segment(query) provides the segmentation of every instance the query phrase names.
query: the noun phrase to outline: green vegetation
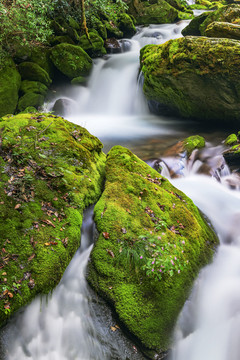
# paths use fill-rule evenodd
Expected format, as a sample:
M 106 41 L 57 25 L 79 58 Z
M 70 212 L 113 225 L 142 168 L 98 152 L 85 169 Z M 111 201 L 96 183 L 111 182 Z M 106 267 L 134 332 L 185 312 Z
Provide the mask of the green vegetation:
M 116 145 L 107 155 L 106 172 L 106 182 L 104 191 L 94 210 L 97 229 L 99 233 L 99 237 L 93 249 L 88 269 L 88 279 L 93 288 L 112 304 L 120 319 L 132 334 L 138 338 L 145 350 L 156 351 L 163 351 L 168 348 L 171 334 L 178 314 L 188 295 L 194 279 L 202 266 L 210 261 L 217 239 L 190 199 L 171 185 L 168 181 L 126 149 Z

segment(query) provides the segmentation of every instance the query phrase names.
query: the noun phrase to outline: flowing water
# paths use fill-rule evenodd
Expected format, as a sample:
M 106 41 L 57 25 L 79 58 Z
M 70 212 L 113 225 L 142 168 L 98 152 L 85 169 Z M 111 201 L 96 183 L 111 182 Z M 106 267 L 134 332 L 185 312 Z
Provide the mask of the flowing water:
M 140 48 L 147 44 L 158 44 L 181 35 L 181 30 L 189 22 L 185 21 L 177 24 L 157 25 L 140 28 L 133 39 L 123 41 L 123 53 L 97 59 L 87 87 L 79 86 L 62 89 L 51 97 L 46 105 L 46 110 L 51 110 L 56 100 L 64 99 L 67 105 L 64 116 L 74 123 L 84 126 L 103 141 L 105 150 L 116 144 L 126 145 L 152 165 L 160 164 L 164 175 L 168 177 L 174 174 L 173 184 L 184 191 L 210 219 L 218 234 L 221 242 L 213 263 L 201 271 L 191 296 L 186 303 L 180 316 L 176 329 L 172 360 L 239 360 L 240 352 L 238 340 L 240 329 L 240 212 L 239 176 L 230 173 L 221 156 L 222 148 L 208 145 L 207 150 L 195 153 L 188 162 L 184 156 L 165 157 L 162 150 L 181 138 L 197 133 L 207 135 L 208 140 L 214 139 L 216 144 L 224 139 L 225 133 L 215 132 L 211 135 L 208 131 L 195 123 L 185 123 L 176 119 L 150 115 L 137 80 Z M 91 212 L 86 217 L 82 233 L 81 248 L 76 254 L 66 271 L 63 278 L 50 296 L 36 299 L 12 319 L 1 335 L 1 345 L 2 359 L 15 360 L 108 360 L 145 359 L 131 342 L 116 327 L 117 321 L 102 301 L 89 288 L 85 279 L 85 270 L 94 234 Z M 208 176 L 200 175 L 204 166 Z M 112 332 L 111 326 L 118 330 Z M 231 190 L 229 185 L 235 189 Z

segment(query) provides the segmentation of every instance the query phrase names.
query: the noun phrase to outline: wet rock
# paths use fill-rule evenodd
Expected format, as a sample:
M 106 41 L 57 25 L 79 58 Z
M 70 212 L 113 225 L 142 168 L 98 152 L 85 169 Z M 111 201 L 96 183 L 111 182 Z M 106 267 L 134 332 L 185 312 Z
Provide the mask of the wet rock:
M 69 99 L 57 99 L 52 109 L 53 113 L 56 115 L 63 116 L 63 117 L 68 113 L 70 112 L 72 107 L 75 106 L 75 102 L 73 100 Z
M 104 45 L 105 43 L 105 47 L 107 51 L 107 52 L 112 54 L 121 53 L 121 48 L 120 44 L 118 40 L 114 38 L 108 38 L 107 40 L 106 38 Z

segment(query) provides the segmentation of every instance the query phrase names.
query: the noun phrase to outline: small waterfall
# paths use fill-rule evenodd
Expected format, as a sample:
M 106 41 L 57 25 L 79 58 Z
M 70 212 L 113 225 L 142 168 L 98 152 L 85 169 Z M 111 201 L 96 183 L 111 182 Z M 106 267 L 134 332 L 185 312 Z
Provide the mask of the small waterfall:
M 150 27 L 144 27 L 138 28 L 137 34 L 131 39 L 123 39 L 121 47 L 124 52 L 117 54 L 112 54 L 100 59 L 95 59 L 93 69 L 90 77 L 87 86 L 76 86 L 63 89 L 63 94 L 57 95 L 45 106 L 45 111 L 51 111 L 56 101 L 64 97 L 65 101 L 70 98 L 73 104 L 64 110 L 64 117 L 75 123 L 86 127 L 90 132 L 106 142 L 106 139 L 123 139 L 141 137 L 146 137 L 158 134 L 167 134 L 175 132 L 169 125 L 171 123 L 171 119 L 165 122 L 165 117 L 156 117 L 150 114 L 146 101 L 143 97 L 141 86 L 141 75 L 138 81 L 139 63 L 139 56 L 140 48 L 147 44 L 160 44 L 170 39 L 181 37 L 181 31 L 189 21 L 182 21 L 176 24 L 151 25 Z

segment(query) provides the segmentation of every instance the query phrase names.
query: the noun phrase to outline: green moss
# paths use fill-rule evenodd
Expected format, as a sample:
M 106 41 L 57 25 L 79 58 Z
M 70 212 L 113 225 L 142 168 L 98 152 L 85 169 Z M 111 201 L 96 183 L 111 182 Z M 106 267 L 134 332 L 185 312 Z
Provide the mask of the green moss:
M 107 155 L 105 189 L 94 210 L 96 225 L 99 233 L 99 237 L 93 249 L 88 269 L 88 279 L 93 288 L 112 304 L 120 319 L 128 329 L 141 343 L 145 348 L 157 351 L 164 351 L 168 348 L 172 331 L 179 312 L 185 301 L 199 269 L 211 259 L 214 247 L 217 243 L 217 239 L 190 199 L 171 185 L 168 181 L 126 149 L 116 145 Z M 160 280 L 151 276 L 146 276 L 142 262 L 153 259 L 155 247 L 159 245 L 165 247 L 169 244 L 174 248 L 173 254 L 177 253 L 182 262 L 189 260 L 190 264 L 179 273 L 175 272 L 172 278 L 167 270 Z M 182 250 L 182 241 L 185 241 L 183 254 Z
M 69 44 L 62 43 L 53 47 L 51 53 L 51 58 L 54 64 L 58 70 L 71 79 L 80 76 L 84 76 L 88 75 L 92 67 L 92 61 L 88 54 L 79 46 L 76 46 Z
M 49 87 L 51 83 L 51 80 L 47 72 L 37 64 L 32 62 L 22 62 L 18 67 L 19 72 L 22 78 L 22 80 L 27 80 L 40 82 Z
M 214 21 L 221 22 L 238 23 L 240 16 L 240 5 L 236 4 L 231 4 L 222 7 L 219 9 L 210 13 L 204 21 L 200 26 L 199 28 L 202 35 L 204 35 L 204 33 L 209 24 L 213 22 Z
M 238 138 L 236 134 L 232 134 L 230 135 L 225 139 L 224 144 L 227 145 L 231 146 L 232 145 L 236 145 L 234 144 L 238 143 Z
M 0 117 L 4 115 L 14 113 L 17 105 L 18 99 L 18 93 L 20 85 L 21 79 L 19 72 L 17 70 L 15 65 L 13 61 L 10 57 L 6 56 L 4 59 L 4 64 L 0 64 Z
M 80 37 L 79 44 L 82 48 L 85 51 L 92 57 L 97 57 L 102 56 L 106 54 L 106 50 L 104 47 L 104 40 L 100 37 L 96 31 L 90 31 L 89 33 L 89 37 L 91 41 L 91 45 L 86 35 L 83 35 Z
M 43 105 L 44 101 L 44 96 L 40 94 L 32 92 L 28 92 L 21 97 L 20 97 L 17 108 L 20 112 L 25 110 L 28 107 L 33 107 L 37 108 Z
M 138 24 L 148 25 L 149 24 L 154 24 L 171 23 L 177 20 L 178 16 L 178 10 L 172 6 L 166 1 L 162 0 L 158 0 L 156 4 L 150 4 L 146 2 L 139 2 L 137 8 L 136 7 L 137 12 L 133 14 L 135 17 Z
M 118 16 L 118 25 L 119 29 L 123 32 L 123 36 L 126 37 L 131 37 L 136 33 L 136 29 L 132 19 L 128 14 L 124 13 L 123 13 Z
M 102 145 L 98 139 L 88 133 L 85 129 L 50 114 L 41 114 L 22 114 L 12 117 L 5 116 L 1 119 L 2 141 L 0 164 L 1 177 L 0 182 L 0 226 L 1 230 L 0 241 L 0 263 L 1 267 L 0 284 L 1 303 L 0 308 L 0 324 L 3 324 L 12 313 L 30 301 L 36 294 L 47 293 L 55 287 L 79 245 L 82 219 L 82 213 L 85 207 L 97 201 L 101 193 L 103 184 L 105 156 L 101 151 Z
M 24 94 L 31 92 L 32 93 L 40 94 L 44 96 L 46 95 L 48 89 L 46 85 L 45 85 L 40 82 L 34 81 L 24 80 L 21 82 L 20 91 L 23 95 Z
M 191 136 L 185 139 L 183 143 L 185 151 L 186 151 L 188 156 L 190 156 L 193 151 L 193 150 L 197 149 L 201 149 L 201 148 L 205 147 L 205 140 L 202 136 L 196 135 L 195 136 Z

